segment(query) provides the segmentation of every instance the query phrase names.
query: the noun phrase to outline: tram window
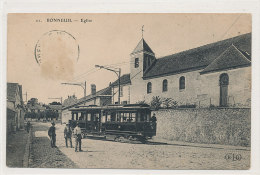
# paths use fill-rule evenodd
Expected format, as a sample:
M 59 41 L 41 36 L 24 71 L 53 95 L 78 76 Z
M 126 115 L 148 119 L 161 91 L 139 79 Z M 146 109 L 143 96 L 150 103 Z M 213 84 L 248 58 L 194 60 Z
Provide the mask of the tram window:
M 100 115 L 96 113 L 95 115 L 94 113 L 95 118 L 94 116 L 94 121 L 98 121 L 99 116 Z
M 140 122 L 140 113 L 136 113 L 136 116 L 137 120 L 136 118 L 137 122 Z
M 104 123 L 106 122 L 106 116 L 104 114 L 101 118 L 101 122 Z
M 111 115 L 109 113 L 107 116 L 107 121 L 110 122 L 111 120 Z
M 129 113 L 124 113 L 123 120 L 124 122 L 129 121 Z
M 136 120 L 136 113 L 130 113 L 130 122 L 135 122 Z
M 87 120 L 90 121 L 91 121 L 91 114 L 89 112 L 87 115 Z
M 122 122 L 124 121 L 124 113 L 118 113 L 119 115 L 119 121 Z
M 146 114 L 147 118 L 147 121 L 150 121 L 150 113 L 148 113 Z
M 83 114 L 82 112 L 79 118 L 79 120 L 83 120 Z

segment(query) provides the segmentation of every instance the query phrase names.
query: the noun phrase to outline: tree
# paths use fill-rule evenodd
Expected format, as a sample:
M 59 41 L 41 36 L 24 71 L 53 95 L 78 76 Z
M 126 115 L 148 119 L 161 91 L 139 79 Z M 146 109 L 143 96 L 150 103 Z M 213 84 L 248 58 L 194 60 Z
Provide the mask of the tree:
M 164 98 L 163 100 L 162 98 L 162 103 L 163 107 L 168 109 L 169 108 L 176 108 L 178 104 L 178 103 L 171 98 Z
M 53 101 L 55 102 L 53 102 L 48 105 L 61 105 L 61 103 L 59 102 Z
M 136 104 L 148 104 L 144 101 L 146 100 L 144 100 L 136 102 Z
M 158 110 L 161 106 L 162 102 L 160 97 L 158 96 L 153 96 L 151 103 L 151 108 L 155 109 L 153 110 Z
M 50 120 L 49 119 L 53 120 L 55 117 L 57 120 L 59 115 L 57 111 L 50 110 L 46 110 L 46 116 L 45 114 L 46 118 L 46 119 Z
M 38 104 L 38 99 L 36 98 L 30 98 L 32 99 L 28 100 L 27 104 L 31 104 L 32 106 L 36 106 L 34 105 Z

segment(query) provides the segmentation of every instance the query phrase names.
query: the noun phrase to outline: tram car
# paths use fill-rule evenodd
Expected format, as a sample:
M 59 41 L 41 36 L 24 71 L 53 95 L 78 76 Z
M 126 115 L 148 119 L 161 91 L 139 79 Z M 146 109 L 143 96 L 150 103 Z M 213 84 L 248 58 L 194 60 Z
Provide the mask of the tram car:
M 156 121 L 151 121 L 151 111 L 149 105 L 141 104 L 130 104 L 126 105 L 119 105 L 97 106 L 93 105 L 87 106 L 80 106 L 70 109 L 72 117 L 69 121 L 70 126 L 73 128 L 77 125 L 75 124 L 78 123 L 80 128 L 82 129 L 83 137 L 88 136 L 104 136 L 104 138 L 115 140 L 119 138 L 134 139 L 144 141 L 156 135 Z

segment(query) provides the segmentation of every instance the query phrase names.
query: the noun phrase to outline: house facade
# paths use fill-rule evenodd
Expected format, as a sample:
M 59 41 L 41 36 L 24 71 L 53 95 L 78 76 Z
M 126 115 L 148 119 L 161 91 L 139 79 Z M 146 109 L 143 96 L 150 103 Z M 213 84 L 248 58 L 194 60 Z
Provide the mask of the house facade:
M 130 89 L 131 85 L 130 74 L 125 74 L 120 77 L 120 104 L 129 104 L 130 102 Z M 118 86 L 119 88 L 119 81 L 117 80 L 110 85 L 112 89 L 113 98 L 112 99 L 112 104 L 118 104 L 118 99 L 119 91 Z
M 22 86 L 17 83 L 7 83 L 7 131 L 8 133 L 11 132 L 19 130 L 24 128 L 24 107 L 22 93 Z
M 171 55 L 160 58 L 156 58 L 152 50 L 143 38 L 141 40 L 131 54 L 130 63 L 130 103 L 135 103 L 139 101 L 151 102 L 153 96 L 158 96 L 162 99 L 167 98 L 171 98 L 180 105 L 195 105 L 198 107 L 219 106 L 224 107 L 230 106 L 235 107 L 250 107 L 251 97 L 251 33 L 221 41 Z

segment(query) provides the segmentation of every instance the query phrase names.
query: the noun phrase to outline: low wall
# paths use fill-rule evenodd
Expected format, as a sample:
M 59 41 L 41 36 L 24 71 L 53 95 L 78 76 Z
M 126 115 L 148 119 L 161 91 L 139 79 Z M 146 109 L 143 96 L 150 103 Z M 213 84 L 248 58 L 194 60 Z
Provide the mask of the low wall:
M 240 146 L 250 146 L 251 130 L 251 113 L 250 109 L 242 108 L 200 108 L 196 109 L 171 109 L 155 111 L 154 112 L 157 118 L 157 133 L 156 137 L 160 139 L 165 139 L 171 141 L 180 141 L 197 143 L 216 144 L 220 144 Z

